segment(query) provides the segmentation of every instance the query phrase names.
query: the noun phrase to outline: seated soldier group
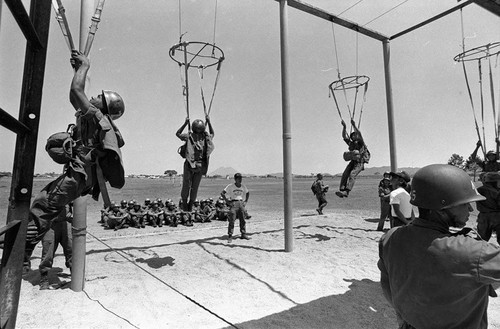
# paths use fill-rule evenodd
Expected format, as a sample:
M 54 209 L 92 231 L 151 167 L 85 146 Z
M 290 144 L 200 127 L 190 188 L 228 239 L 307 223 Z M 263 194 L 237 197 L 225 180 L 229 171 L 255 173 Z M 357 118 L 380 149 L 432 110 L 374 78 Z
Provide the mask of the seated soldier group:
M 163 225 L 175 227 L 179 224 L 187 226 L 193 226 L 193 222 L 205 223 L 215 220 L 227 221 L 228 217 L 229 209 L 224 200 L 220 198 L 214 203 L 213 198 L 196 200 L 191 211 L 183 211 L 181 207 L 175 204 L 172 199 L 168 199 L 164 202 L 159 198 L 152 200 L 147 198 L 142 205 L 136 200 L 127 201 L 123 199 L 119 204 L 112 201 L 110 206 L 101 210 L 101 217 L 100 222 L 105 229 L 112 229 L 116 230 L 129 227 L 144 228 L 147 226 L 162 227 Z

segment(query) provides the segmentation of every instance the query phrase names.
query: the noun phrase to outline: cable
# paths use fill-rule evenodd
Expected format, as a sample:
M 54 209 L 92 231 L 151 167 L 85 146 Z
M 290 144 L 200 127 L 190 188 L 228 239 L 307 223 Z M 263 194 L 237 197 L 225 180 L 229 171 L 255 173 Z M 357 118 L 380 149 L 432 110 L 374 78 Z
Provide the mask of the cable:
M 213 45 L 215 45 L 216 31 L 217 15 L 217 0 L 215 0 L 214 20 L 213 37 Z
M 121 252 L 115 249 L 106 243 L 89 232 L 88 234 L 111 250 L 115 252 L 129 262 L 138 268 L 157 280 L 165 285 L 177 293 L 193 303 L 199 307 L 203 309 L 229 325 L 237 329 L 239 328 L 234 324 L 220 316 L 198 302 L 192 298 L 184 294 L 183 293 L 155 275 L 140 266 L 135 262 L 131 260 L 127 257 Z
M 406 0 L 388 10 L 380 15 L 376 17 L 370 21 L 361 26 L 363 26 L 363 27 L 369 24 L 383 16 L 400 6 L 405 3 L 409 1 L 410 0 Z
M 87 291 L 83 290 L 83 291 L 88 298 L 90 300 L 98 303 L 103 309 L 121 319 L 125 321 L 135 328 L 141 329 L 137 326 L 132 323 L 127 319 L 110 310 L 103 305 L 100 301 L 96 299 L 92 299 L 89 295 Z
M 365 0 L 359 0 L 359 1 L 349 7 L 343 11 L 339 14 L 337 15 L 340 16 L 346 12 L 351 9 L 355 6 Z

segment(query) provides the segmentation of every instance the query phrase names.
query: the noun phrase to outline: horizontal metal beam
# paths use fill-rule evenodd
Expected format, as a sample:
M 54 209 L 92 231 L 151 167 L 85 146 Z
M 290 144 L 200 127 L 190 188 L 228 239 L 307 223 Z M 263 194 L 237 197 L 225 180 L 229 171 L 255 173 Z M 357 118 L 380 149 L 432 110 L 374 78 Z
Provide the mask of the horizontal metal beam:
M 0 125 L 10 130 L 19 135 L 20 134 L 24 134 L 28 133 L 32 130 L 31 129 L 13 117 L 8 113 L 1 108 L 0 109 Z
M 41 49 L 45 47 L 41 42 L 30 18 L 21 0 L 5 0 L 5 2 L 9 8 L 16 21 L 18 25 L 28 42 L 30 42 L 35 49 Z
M 355 31 L 362 34 L 375 39 L 381 41 L 387 40 L 389 37 L 377 32 L 363 27 L 355 23 L 339 17 L 311 5 L 298 0 L 288 0 L 288 5 L 291 7 L 334 23 Z
M 426 25 L 451 13 L 464 7 L 476 1 L 474 0 L 468 0 L 459 5 L 456 6 L 446 11 L 431 18 L 416 25 L 398 33 L 390 37 L 390 41 L 396 38 L 406 34 L 410 32 Z
M 475 3 L 485 9 L 489 11 L 498 16 L 500 16 L 500 0 L 474 0 Z

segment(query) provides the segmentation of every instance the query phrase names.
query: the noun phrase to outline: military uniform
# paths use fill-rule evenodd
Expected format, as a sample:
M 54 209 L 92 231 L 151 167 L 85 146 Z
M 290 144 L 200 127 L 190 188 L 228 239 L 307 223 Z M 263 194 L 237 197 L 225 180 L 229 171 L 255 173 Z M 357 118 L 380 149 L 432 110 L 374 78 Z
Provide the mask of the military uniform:
M 493 232 L 496 232 L 497 241 L 500 245 L 500 189 L 497 184 L 500 180 L 500 175 L 496 172 L 489 172 L 483 178 L 483 185 L 477 188 L 478 192 L 486 198 L 486 200 L 476 202 L 478 212 L 479 211 L 477 219 L 477 229 L 478 233 L 484 240 L 488 241 L 491 237 Z

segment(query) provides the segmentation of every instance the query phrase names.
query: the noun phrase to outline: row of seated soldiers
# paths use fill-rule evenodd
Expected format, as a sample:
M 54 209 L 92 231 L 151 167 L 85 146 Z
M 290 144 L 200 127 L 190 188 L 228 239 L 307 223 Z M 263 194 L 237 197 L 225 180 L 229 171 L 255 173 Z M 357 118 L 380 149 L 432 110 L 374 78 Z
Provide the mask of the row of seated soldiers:
M 148 225 L 155 227 L 161 227 L 165 225 L 176 227 L 179 223 L 186 226 L 193 226 L 193 222 L 198 222 L 202 223 L 216 220 L 227 221 L 229 210 L 224 200 L 220 198 L 214 203 L 212 198 L 208 199 L 196 200 L 193 205 L 192 211 L 188 212 L 183 210 L 170 199 L 168 199 L 164 202 L 159 198 L 154 200 L 146 199 L 142 205 L 135 200 L 126 201 L 122 200 L 119 204 L 112 201 L 110 206 L 101 210 L 101 218 L 100 223 L 107 229 L 112 229 L 116 230 L 129 227 L 144 228 Z

